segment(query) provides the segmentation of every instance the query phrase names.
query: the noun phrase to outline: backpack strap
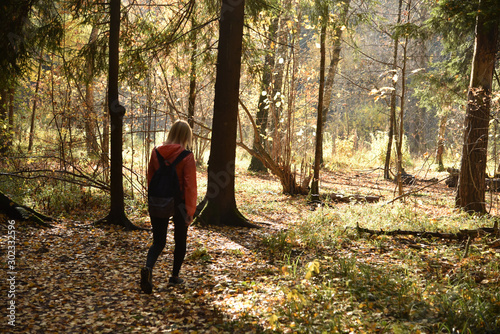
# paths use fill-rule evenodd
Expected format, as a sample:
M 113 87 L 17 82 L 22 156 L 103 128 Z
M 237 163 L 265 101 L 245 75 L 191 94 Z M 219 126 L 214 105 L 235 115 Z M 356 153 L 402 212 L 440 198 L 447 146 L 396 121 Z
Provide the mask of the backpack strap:
M 171 166 L 175 166 L 187 156 L 192 152 L 188 150 L 183 150 L 172 163 Z
M 172 166 L 175 166 L 181 161 L 188 155 L 193 152 L 187 150 L 185 150 L 181 152 L 171 164 L 168 165 Z M 158 162 L 160 163 L 160 167 L 161 166 L 165 164 L 165 160 L 163 157 L 155 147 L 154 151 L 155 150 L 157 156 Z
M 156 153 L 158 162 L 159 162 L 159 166 L 161 166 L 165 164 L 164 158 L 163 157 L 159 152 L 156 147 L 154 149 Z

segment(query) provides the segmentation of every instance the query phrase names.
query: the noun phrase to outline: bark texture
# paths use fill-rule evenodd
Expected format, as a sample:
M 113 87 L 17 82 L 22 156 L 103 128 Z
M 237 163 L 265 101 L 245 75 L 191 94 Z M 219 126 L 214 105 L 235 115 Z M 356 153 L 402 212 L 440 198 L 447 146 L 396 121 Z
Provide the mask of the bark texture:
M 237 209 L 234 190 L 235 180 L 235 167 L 237 128 L 239 92 L 244 14 L 244 1 L 222 0 L 216 79 L 215 88 L 214 109 L 210 155 L 208 163 L 208 177 L 207 190 L 203 207 L 197 220 L 204 224 L 234 226 L 253 226 Z
M 122 154 L 123 132 L 123 118 L 125 114 L 125 108 L 120 105 L 118 97 L 119 52 L 120 14 L 120 0 L 110 0 L 110 21 L 109 44 L 109 63 L 108 86 L 108 105 L 111 122 L 111 173 L 110 177 L 111 199 L 111 206 L 109 216 L 99 221 L 111 224 L 120 225 L 130 230 L 138 228 L 125 216 L 123 178 L 122 171 L 123 159 Z
M 485 183 L 488 140 L 488 133 L 490 117 L 491 93 L 498 36 L 498 17 L 488 16 L 489 1 L 480 1 L 476 27 L 475 45 L 471 75 L 470 86 L 468 92 L 468 99 L 464 129 L 464 142 L 458 188 L 456 198 L 456 206 L 468 212 L 486 213 L 485 198 Z

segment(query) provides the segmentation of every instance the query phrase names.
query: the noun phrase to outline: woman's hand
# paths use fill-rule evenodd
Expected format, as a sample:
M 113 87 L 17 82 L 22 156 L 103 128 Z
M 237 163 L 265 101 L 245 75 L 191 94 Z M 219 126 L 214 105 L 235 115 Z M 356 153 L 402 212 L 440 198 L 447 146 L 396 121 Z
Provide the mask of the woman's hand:
M 189 216 L 187 217 L 185 223 L 186 221 L 186 226 L 189 227 L 193 221 L 193 216 Z

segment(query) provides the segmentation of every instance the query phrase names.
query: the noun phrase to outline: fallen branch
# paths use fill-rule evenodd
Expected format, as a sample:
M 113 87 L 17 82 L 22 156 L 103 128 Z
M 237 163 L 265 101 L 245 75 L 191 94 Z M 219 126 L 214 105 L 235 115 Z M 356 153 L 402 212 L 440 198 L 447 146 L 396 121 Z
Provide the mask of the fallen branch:
M 488 244 L 489 247 L 492 248 L 500 248 L 500 239 L 498 239 Z
M 24 170 L 12 172 L 1 172 L 0 176 L 8 176 L 23 179 L 29 180 L 42 178 L 46 179 L 55 180 L 66 182 L 81 186 L 92 187 L 106 191 L 109 191 L 109 185 L 90 176 L 79 174 L 65 170 L 59 170 L 41 169 L 39 170 Z M 66 175 L 71 177 L 63 177 Z
M 409 196 L 422 190 L 436 184 L 446 180 L 450 178 L 449 176 L 446 178 L 432 182 L 429 180 L 430 183 L 422 187 L 408 192 L 396 197 L 389 201 L 384 204 L 385 205 L 390 204 L 394 202 L 399 199 Z
M 354 195 L 349 195 L 334 193 L 330 193 L 322 196 L 324 198 L 329 198 L 329 199 L 334 202 L 347 203 L 357 202 L 355 203 L 372 203 L 377 202 L 380 200 L 381 196 L 359 195 L 358 194 Z
M 422 231 L 420 232 L 416 231 L 396 230 L 388 231 L 380 230 L 378 231 L 360 227 L 361 226 L 357 225 L 356 230 L 360 233 L 365 233 L 373 235 L 410 235 L 419 237 L 424 238 L 438 238 L 456 240 L 467 240 L 467 239 L 496 233 L 496 230 L 493 228 L 480 228 L 472 230 L 461 230 L 456 233 L 450 233 L 434 232 Z

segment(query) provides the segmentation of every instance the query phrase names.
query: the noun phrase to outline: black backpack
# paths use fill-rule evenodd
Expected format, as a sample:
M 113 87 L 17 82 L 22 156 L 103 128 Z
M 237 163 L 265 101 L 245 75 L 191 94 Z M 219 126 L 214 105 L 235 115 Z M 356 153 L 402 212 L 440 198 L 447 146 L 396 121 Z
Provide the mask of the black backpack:
M 176 159 L 170 164 L 167 162 L 166 164 L 164 159 L 155 147 L 155 150 L 160 167 L 155 172 L 150 182 L 148 189 L 148 203 L 149 213 L 151 217 L 166 218 L 172 217 L 175 212 L 175 206 L 180 204 L 182 199 L 182 193 L 176 170 L 176 165 L 189 154 L 192 152 L 185 150 L 180 153 Z

